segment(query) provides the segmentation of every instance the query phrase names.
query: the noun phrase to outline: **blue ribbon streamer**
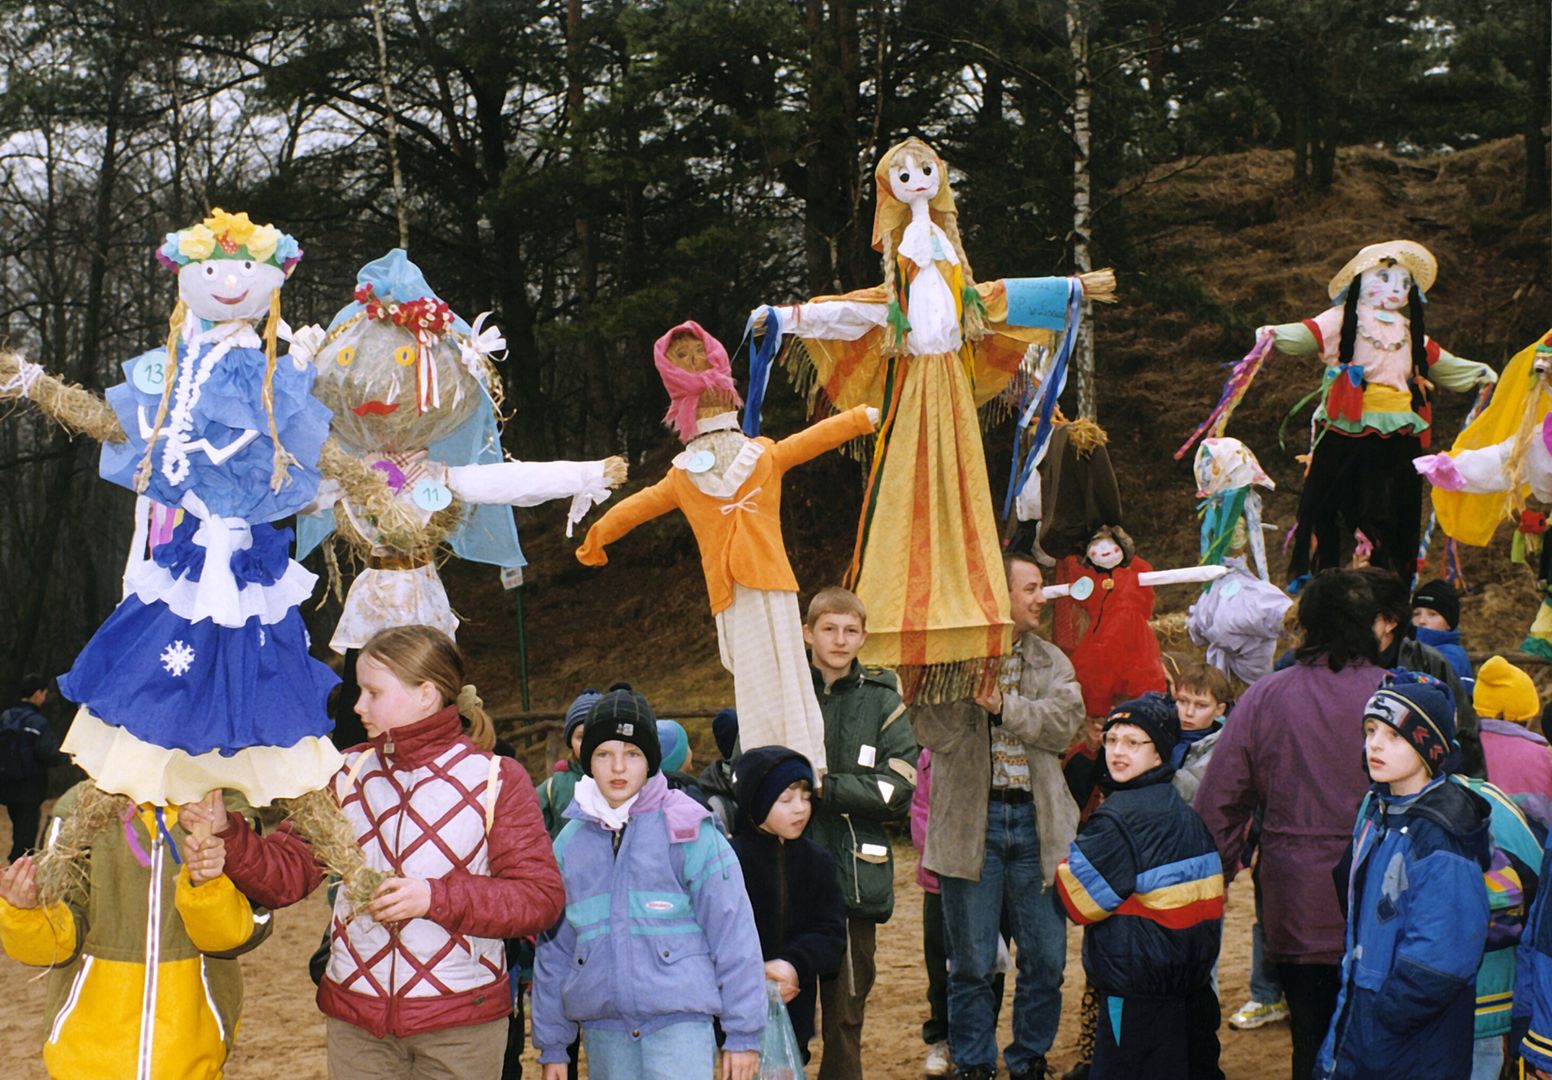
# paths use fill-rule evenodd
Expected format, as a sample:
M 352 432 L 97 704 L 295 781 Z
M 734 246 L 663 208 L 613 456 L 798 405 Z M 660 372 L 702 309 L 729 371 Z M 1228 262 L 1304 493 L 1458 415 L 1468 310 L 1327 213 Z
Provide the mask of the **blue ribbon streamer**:
M 1015 496 L 1029 479 L 1051 434 L 1057 401 L 1065 388 L 1069 363 L 1081 325 L 1083 289 L 1080 281 L 1069 277 L 1066 327 L 1052 367 L 1027 406 L 1023 408 L 1014 436 L 1012 465 L 1002 513 L 1005 522 L 1011 515 Z M 1038 411 L 1038 421 L 1028 454 L 1021 459 L 1020 452 L 1021 436 Z
M 181 866 L 183 861 L 180 855 L 178 848 L 167 827 L 162 807 L 156 807 L 154 813 L 159 833 L 167 845 L 174 863 Z
M 746 333 L 749 338 L 750 360 L 748 383 L 742 425 L 742 430 L 747 437 L 753 438 L 759 436 L 762 418 L 761 411 L 771 369 L 781 336 L 779 329 L 779 315 L 774 308 L 763 307 L 752 317 Z M 753 324 L 760 316 L 764 317 L 764 333 L 753 332 Z

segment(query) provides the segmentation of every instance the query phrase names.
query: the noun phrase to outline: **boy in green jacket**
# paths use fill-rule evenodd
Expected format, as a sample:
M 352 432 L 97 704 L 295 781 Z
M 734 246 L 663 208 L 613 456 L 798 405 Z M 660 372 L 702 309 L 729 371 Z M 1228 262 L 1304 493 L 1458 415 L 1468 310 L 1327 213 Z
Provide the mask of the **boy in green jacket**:
M 835 859 L 847 913 L 847 952 L 839 975 L 820 984 L 821 1022 L 824 1050 L 819 1080 L 858 1080 L 862 1077 L 861 1048 L 865 1003 L 875 978 L 876 925 L 888 921 L 894 905 L 892 852 L 884 825 L 907 818 L 916 778 L 915 763 L 918 753 L 893 670 L 863 666 L 855 659 L 866 638 L 866 614 L 857 596 L 844 589 L 832 587 L 820 591 L 809 604 L 802 634 L 809 649 L 815 689 L 824 718 L 828 771 L 815 798 L 807 835 L 824 846 Z

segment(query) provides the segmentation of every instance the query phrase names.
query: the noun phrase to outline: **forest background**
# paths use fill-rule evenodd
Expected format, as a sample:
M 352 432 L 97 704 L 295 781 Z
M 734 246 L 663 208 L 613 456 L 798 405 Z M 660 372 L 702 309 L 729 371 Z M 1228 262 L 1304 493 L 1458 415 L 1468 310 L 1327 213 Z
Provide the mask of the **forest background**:
M 489 309 L 506 336 L 507 449 L 533 459 L 629 454 L 634 484 L 660 477 L 672 448 L 650 344 L 667 326 L 694 317 L 733 348 L 751 307 L 876 284 L 880 259 L 868 248 L 876 157 L 905 133 L 925 136 L 952 166 L 965 242 L 978 278 L 1069 273 L 1080 255 L 1117 269 L 1122 305 L 1095 312 L 1098 419 L 1110 431 L 1132 530 L 1155 564 L 1196 560 L 1190 467 L 1169 454 L 1215 401 L 1225 362 L 1244 353 L 1256 325 L 1318 314 L 1326 278 L 1362 244 L 1405 234 L 1436 248 L 1442 265 L 1428 326 L 1452 351 L 1497 365 L 1549 326 L 1549 6 L 1545 0 L 752 0 L 368 0 L 75 0 L 0 4 L 0 337 L 50 370 L 97 391 L 122 379 L 119 364 L 164 340 L 176 285 L 151 255 L 163 236 L 221 205 L 295 234 L 306 254 L 282 298 L 288 322 L 326 321 L 349 297 L 357 267 L 394 246 L 400 233 L 388 131 L 393 120 L 410 252 L 439 293 L 467 318 Z M 116 601 L 133 497 L 96 479 L 96 446 L 66 437 L 22 407 L 0 422 L 0 687 L 28 669 L 59 673 Z M 650 638 L 652 663 L 662 667 L 662 635 L 710 632 L 688 529 L 678 520 L 650 527 L 601 576 L 575 566 L 552 509 L 521 514 L 551 676 L 535 697 L 562 702 L 590 672 L 578 648 Z M 788 537 L 805 591 L 836 579 L 849 553 L 860 473 L 838 456 L 794 475 L 786 502 Z M 1280 451 L 1276 427 L 1316 374 L 1286 366 L 1263 375 L 1235 426 L 1282 485 L 1268 518 L 1291 524 L 1305 417 L 1292 420 Z M 490 567 L 449 573 L 487 700 L 512 701 L 511 622 Z M 779 436 L 804 422 L 804 402 L 780 374 L 767 397 L 766 429 Z M 990 416 L 986 442 L 995 487 L 1006 478 L 1012 425 Z M 1092 221 L 1074 215 L 1075 179 L 1091 188 Z M 1446 440 L 1467 407 L 1457 398 L 1441 411 Z

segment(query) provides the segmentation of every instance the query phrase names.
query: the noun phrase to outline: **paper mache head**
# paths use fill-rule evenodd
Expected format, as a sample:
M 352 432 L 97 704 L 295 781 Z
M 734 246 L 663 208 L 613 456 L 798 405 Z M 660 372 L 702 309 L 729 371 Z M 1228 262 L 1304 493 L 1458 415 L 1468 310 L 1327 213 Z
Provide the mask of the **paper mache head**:
M 1253 453 L 1242 441 L 1231 437 L 1205 438 L 1197 449 L 1193 466 L 1198 498 L 1206 498 L 1255 484 L 1275 491 L 1275 483 L 1264 471 Z
M 1125 566 L 1131 562 L 1135 552 L 1134 542 L 1127 532 L 1118 525 L 1106 525 L 1097 530 L 1087 545 L 1084 562 L 1098 570 L 1111 570 L 1119 566 Z
M 155 254 L 160 263 L 178 274 L 180 300 L 199 318 L 212 322 L 259 318 L 272 308 L 272 297 L 282 286 L 303 255 L 295 239 L 269 224 L 254 224 L 245 212 L 231 214 L 217 207 L 203 221 L 168 235 Z
M 494 328 L 482 329 L 483 314 L 471 328 L 432 291 L 418 268 L 397 248 L 359 270 L 353 302 L 337 313 L 314 359 L 317 372 L 313 393 L 334 412 L 333 433 L 351 453 L 404 453 L 425 449 L 462 429 L 482 413 L 489 414 L 501 390 L 489 357 L 506 346 Z
M 654 344 L 654 363 L 671 400 L 664 421 L 686 444 L 697 435 L 697 417 L 736 409 L 742 402 L 732 378 L 729 358 L 724 346 L 693 320 L 674 327 L 662 335 Z
M 1334 301 L 1341 300 L 1356 278 L 1359 284 L 1358 303 L 1395 311 L 1407 304 L 1410 290 L 1414 284 L 1420 296 L 1426 294 L 1437 278 L 1437 259 L 1424 245 L 1409 240 L 1393 240 L 1365 246 L 1337 272 L 1328 285 L 1328 296 Z

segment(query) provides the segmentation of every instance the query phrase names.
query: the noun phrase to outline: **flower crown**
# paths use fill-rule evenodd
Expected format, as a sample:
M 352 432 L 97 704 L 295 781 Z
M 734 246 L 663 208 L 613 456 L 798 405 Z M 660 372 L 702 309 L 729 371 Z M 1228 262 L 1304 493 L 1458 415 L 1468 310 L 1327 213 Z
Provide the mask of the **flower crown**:
M 273 265 L 283 270 L 288 275 L 303 255 L 296 240 L 269 224 L 253 224 L 246 212 L 231 214 L 217 207 L 202 222 L 169 234 L 155 253 L 159 263 L 175 272 L 189 263 L 215 258 L 248 259 Z

